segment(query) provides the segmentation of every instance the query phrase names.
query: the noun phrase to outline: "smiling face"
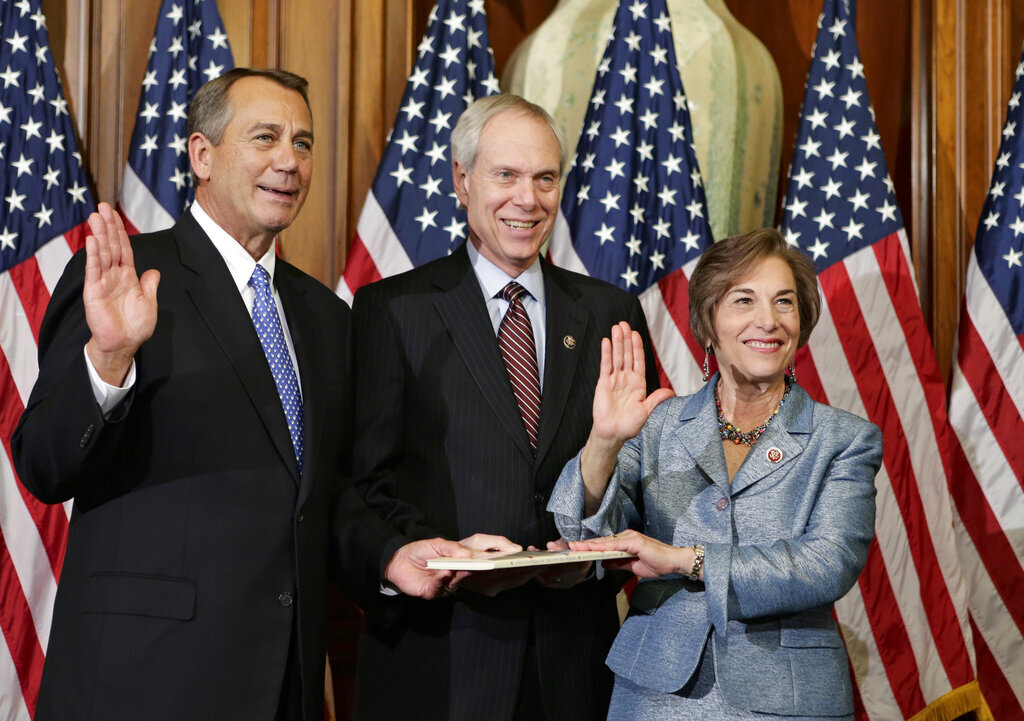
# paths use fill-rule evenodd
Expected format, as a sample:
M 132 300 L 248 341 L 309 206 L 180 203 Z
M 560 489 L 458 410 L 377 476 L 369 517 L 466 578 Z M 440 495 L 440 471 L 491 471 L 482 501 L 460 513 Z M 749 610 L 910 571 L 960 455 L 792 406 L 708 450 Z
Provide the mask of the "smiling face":
M 483 256 L 514 278 L 534 262 L 553 227 L 559 204 L 560 151 L 556 137 L 545 121 L 517 110 L 508 110 L 492 117 L 481 130 L 472 171 L 456 160 L 453 164 L 453 182 L 458 199 L 467 209 L 470 240 Z
M 714 349 L 724 381 L 735 386 L 780 382 L 787 366 L 791 363 L 797 349 L 800 335 L 800 321 L 797 303 L 796 285 L 789 264 L 777 257 L 768 257 L 754 266 L 750 272 L 737 280 L 726 292 L 718 303 L 715 313 L 715 330 L 718 336 L 718 343 Z
M 312 171 L 312 122 L 307 106 L 299 93 L 263 77 L 244 77 L 233 83 L 227 93 L 232 112 L 220 144 L 215 146 L 201 133 L 194 133 L 188 140 L 193 170 L 200 181 L 196 191 L 197 200 L 216 223 L 240 243 L 257 259 L 264 254 L 275 236 L 293 222 L 306 198 Z

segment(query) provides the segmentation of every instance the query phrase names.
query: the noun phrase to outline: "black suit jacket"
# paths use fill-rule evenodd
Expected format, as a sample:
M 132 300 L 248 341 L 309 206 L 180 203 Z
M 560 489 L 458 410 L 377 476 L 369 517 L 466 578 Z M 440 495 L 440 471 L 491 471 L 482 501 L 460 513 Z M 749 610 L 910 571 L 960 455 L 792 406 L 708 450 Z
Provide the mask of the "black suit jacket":
M 105 420 L 92 395 L 82 351 L 89 336 L 82 304 L 84 252 L 73 258 L 53 295 L 40 335 L 40 375 L 12 441 L 17 469 L 28 490 L 50 504 L 75 497 L 36 719 L 127 719 L 273 719 L 293 631 L 297 630 L 305 719 L 322 719 L 325 601 L 329 546 L 352 584 L 376 586 L 383 544 L 391 535 L 340 480 L 350 432 L 349 311 L 327 288 L 280 260 L 275 275 L 296 352 L 304 398 L 305 468 L 300 477 L 277 390 L 250 318 L 222 259 L 189 212 L 171 230 L 132 238 L 137 270 L 160 269 L 157 330 L 136 354 L 137 380 L 127 399 Z
M 537 458 L 533 455 L 477 279 L 464 246 L 450 256 L 404 274 L 366 286 L 356 294 L 353 311 L 357 410 L 353 476 L 373 509 L 411 538 L 438 535 L 458 539 L 480 532 L 503 535 L 520 544 L 541 546 L 559 536 L 546 501 L 564 464 L 582 447 L 590 431 L 592 402 L 599 367 L 600 341 L 617 321 L 626 320 L 646 337 L 646 323 L 637 298 L 600 281 L 561 270 L 544 262 L 547 343 Z M 370 619 L 360 643 L 356 706 L 358 719 L 510 719 L 518 697 L 523 659 L 531 634 L 537 650 L 544 706 L 549 719 L 604 719 L 612 678 L 602 662 L 618 627 L 612 582 L 589 581 L 569 590 L 550 590 L 533 583 L 488 599 L 468 592 L 432 605 L 405 598 L 389 601 L 399 615 L 390 625 Z M 658 382 L 652 370 L 648 383 Z

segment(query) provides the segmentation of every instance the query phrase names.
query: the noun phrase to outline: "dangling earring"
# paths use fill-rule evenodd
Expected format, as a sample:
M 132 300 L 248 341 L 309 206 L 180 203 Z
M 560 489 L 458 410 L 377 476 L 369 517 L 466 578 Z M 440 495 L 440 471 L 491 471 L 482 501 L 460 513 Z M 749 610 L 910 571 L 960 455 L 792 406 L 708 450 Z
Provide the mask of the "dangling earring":
M 791 363 L 788 368 L 788 372 L 790 377 L 793 382 L 797 381 L 795 370 L 795 364 Z
M 711 346 L 708 346 L 705 350 L 705 356 L 703 362 L 702 368 L 703 374 L 703 381 L 706 382 L 710 376 L 709 369 L 709 355 L 711 351 Z

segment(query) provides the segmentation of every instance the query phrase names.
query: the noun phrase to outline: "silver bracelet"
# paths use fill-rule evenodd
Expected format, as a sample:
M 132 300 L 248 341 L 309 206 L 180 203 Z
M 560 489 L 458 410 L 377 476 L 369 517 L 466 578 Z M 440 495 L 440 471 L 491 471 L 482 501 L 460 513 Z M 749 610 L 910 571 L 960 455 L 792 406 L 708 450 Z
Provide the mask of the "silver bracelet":
M 687 577 L 688 578 L 695 581 L 700 580 L 700 574 L 704 564 L 705 552 L 705 546 L 696 543 L 693 547 L 695 558 L 690 572 Z

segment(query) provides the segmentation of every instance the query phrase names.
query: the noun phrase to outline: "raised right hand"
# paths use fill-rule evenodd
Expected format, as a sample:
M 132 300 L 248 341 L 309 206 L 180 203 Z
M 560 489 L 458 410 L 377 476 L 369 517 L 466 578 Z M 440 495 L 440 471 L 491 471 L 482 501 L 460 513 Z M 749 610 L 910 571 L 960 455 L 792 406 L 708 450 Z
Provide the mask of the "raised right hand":
M 130 367 L 136 351 L 154 333 L 157 317 L 157 291 L 160 275 L 158 270 L 147 270 L 140 279 L 137 275 L 131 246 L 119 215 L 106 203 L 99 203 L 98 212 L 91 214 L 88 220 L 92 232 L 86 239 L 86 260 L 83 299 L 87 324 L 92 336 L 85 348 L 93 365 L 103 381 L 116 386 L 121 385 Z
M 674 395 L 673 390 L 665 388 L 657 389 L 648 396 L 646 392 L 646 369 L 642 337 L 627 324 L 624 320 L 611 328 L 610 338 L 602 338 L 600 369 L 593 404 L 593 425 L 591 433 L 591 440 L 617 446 L 637 435 L 653 410 L 660 402 Z

